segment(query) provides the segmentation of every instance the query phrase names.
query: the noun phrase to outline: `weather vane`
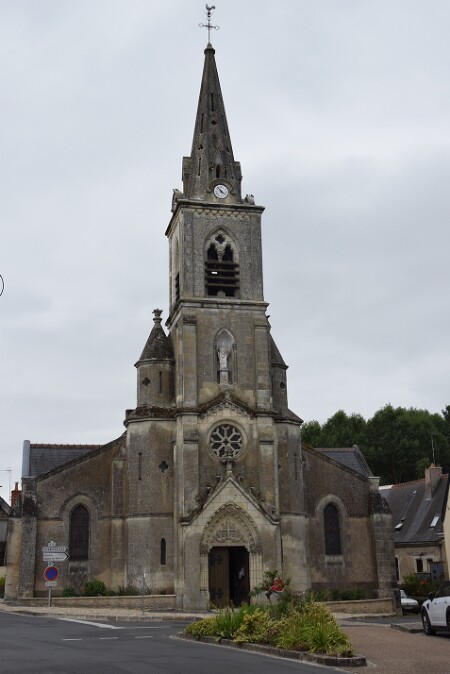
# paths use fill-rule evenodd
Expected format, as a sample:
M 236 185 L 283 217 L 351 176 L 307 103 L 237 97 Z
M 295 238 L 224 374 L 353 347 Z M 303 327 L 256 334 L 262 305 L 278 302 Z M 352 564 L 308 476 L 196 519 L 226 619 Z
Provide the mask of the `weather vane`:
M 210 44 L 210 33 L 211 29 L 219 30 L 217 29 L 221 28 L 217 25 L 213 25 L 211 22 L 212 11 L 215 10 L 215 6 L 208 6 L 208 4 L 206 4 L 206 12 L 205 12 L 208 21 L 207 24 L 199 23 L 199 27 L 208 29 L 208 44 Z

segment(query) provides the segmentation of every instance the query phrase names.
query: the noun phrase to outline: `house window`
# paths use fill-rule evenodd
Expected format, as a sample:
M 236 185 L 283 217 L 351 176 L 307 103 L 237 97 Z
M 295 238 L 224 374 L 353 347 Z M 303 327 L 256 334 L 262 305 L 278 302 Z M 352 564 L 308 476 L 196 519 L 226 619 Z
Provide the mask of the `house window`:
M 416 573 L 422 573 L 423 571 L 423 562 L 422 558 L 416 558 L 415 562 L 416 564 Z
M 398 557 L 395 557 L 395 563 L 396 577 L 397 583 L 400 579 L 399 566 L 399 561 Z
M 166 565 L 166 542 L 165 538 L 161 538 L 160 549 L 160 564 L 162 565 Z
M 70 520 L 70 543 L 69 547 L 71 560 L 87 560 L 89 557 L 89 512 L 83 505 L 77 505 L 72 512 Z
M 325 555 L 341 555 L 341 543 L 340 530 L 339 513 L 335 505 L 329 503 L 324 510 L 324 525 L 325 547 Z
M 6 543 L 5 541 L 1 541 L 0 544 L 0 566 L 4 566 L 6 563 Z

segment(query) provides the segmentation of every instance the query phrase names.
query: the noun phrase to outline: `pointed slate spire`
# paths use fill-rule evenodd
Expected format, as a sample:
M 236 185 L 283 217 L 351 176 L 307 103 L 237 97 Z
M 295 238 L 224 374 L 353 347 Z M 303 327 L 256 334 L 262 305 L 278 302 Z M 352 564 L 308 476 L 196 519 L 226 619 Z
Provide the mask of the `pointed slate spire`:
M 218 184 L 223 184 L 228 188 L 229 194 L 228 199 L 234 202 L 241 202 L 241 172 L 240 163 L 235 161 L 230 138 L 221 88 L 214 55 L 215 51 L 209 43 L 205 50 L 205 58 L 203 74 L 194 131 L 191 156 L 183 158 L 183 186 L 184 196 L 189 199 L 214 201 L 213 188 Z
M 161 315 L 161 310 L 156 309 L 153 311 L 154 315 L 154 325 L 138 362 L 153 360 L 160 361 L 162 360 L 173 359 L 173 353 L 171 341 L 165 333 L 161 325 L 162 320 Z

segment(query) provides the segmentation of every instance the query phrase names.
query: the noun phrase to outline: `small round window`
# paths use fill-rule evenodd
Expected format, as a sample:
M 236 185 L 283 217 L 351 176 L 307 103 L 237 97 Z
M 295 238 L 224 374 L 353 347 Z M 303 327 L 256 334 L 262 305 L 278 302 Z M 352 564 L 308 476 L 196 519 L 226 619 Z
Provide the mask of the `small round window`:
M 242 435 L 236 427 L 228 424 L 224 424 L 215 428 L 211 434 L 210 439 L 210 448 L 220 459 L 227 456 L 236 457 L 241 453 L 243 446 L 243 440 Z

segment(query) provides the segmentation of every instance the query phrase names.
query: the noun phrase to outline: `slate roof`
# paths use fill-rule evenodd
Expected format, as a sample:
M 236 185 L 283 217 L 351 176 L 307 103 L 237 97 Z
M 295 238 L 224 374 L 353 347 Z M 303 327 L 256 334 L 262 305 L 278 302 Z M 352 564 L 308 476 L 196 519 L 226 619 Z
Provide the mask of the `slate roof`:
M 448 475 L 441 475 L 433 494 L 427 493 L 425 479 L 421 480 L 384 487 L 380 487 L 380 492 L 388 503 L 393 514 L 394 530 L 394 541 L 395 545 L 425 543 L 432 543 L 442 539 L 443 533 L 442 510 L 446 496 L 448 479 Z
M 271 334 L 269 334 L 270 364 L 280 366 L 287 369 L 288 366 L 286 364 Z
M 317 451 L 360 474 L 365 477 L 372 477 L 373 475 L 363 455 L 357 446 L 355 445 L 350 448 L 316 448 Z
M 34 477 L 50 471 L 55 468 L 61 465 L 78 458 L 92 451 L 99 449 L 103 445 L 79 445 L 45 444 L 30 444 L 29 463 L 28 475 L 22 477 Z
M 160 320 L 154 319 L 155 323 L 138 362 L 146 360 L 160 360 L 173 359 L 173 351 L 171 341 L 162 328 Z

